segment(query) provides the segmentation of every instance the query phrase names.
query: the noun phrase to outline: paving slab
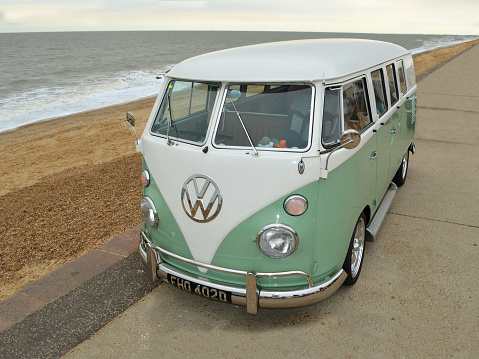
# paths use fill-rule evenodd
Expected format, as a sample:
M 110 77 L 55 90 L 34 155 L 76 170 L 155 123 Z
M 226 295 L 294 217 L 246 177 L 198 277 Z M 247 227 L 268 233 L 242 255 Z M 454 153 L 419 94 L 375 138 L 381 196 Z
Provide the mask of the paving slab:
M 46 305 L 11 327 L 0 333 L 0 358 L 58 358 L 85 340 L 136 302 L 154 288 L 155 284 L 148 282 L 143 263 L 136 252 L 116 263 L 60 298 Z
M 13 296 L 4 300 L 0 309 L 0 316 L 4 319 L 13 323 L 19 322 L 26 318 L 29 314 L 34 312 L 45 306 L 47 302 L 39 300 L 23 293 L 18 293 Z M 4 323 L 5 325 L 9 323 Z
M 477 96 L 478 88 L 477 78 L 478 66 L 478 57 L 477 59 L 478 46 L 476 45 L 453 60 L 449 62 L 433 73 L 433 75 L 425 77 L 420 83 L 420 89 L 426 93 L 435 93 L 440 94 L 449 93 L 453 95 Z
M 479 142 L 479 131 L 474 130 L 479 120 L 479 111 L 476 113 L 446 109 L 419 107 L 417 113 L 421 118 L 430 119 L 429 123 L 418 123 L 416 129 L 421 134 L 417 136 L 415 141 L 424 140 L 443 142 L 449 142 L 459 144 L 477 145 Z M 448 133 L 445 133 L 443 126 L 447 126 Z
M 450 116 L 449 119 L 455 121 L 455 119 L 461 117 L 462 113 L 466 114 L 475 114 L 479 113 L 479 103 L 476 101 L 478 96 L 471 93 L 467 95 L 463 95 L 457 94 L 456 89 L 448 88 L 446 83 L 444 83 L 445 88 L 441 91 L 421 87 L 420 92 L 421 96 L 418 100 L 417 106 L 419 110 L 423 108 L 439 111 L 443 110 L 455 112 L 457 114 L 445 112 L 445 115 Z
M 140 224 L 94 250 L 65 265 L 25 287 L 15 294 L 0 303 L 0 335 L 4 331 L 18 323 L 55 300 L 64 296 L 87 281 L 100 274 L 113 265 L 124 259 L 132 253 L 136 252 L 139 240 L 139 231 L 142 229 Z
M 410 165 L 406 184 L 399 189 L 400 196 L 396 196 L 389 210 L 390 213 L 399 213 L 420 218 L 426 218 L 441 221 L 479 227 L 478 195 L 479 191 L 479 145 L 475 145 L 424 140 L 415 140 L 417 153 L 410 157 Z

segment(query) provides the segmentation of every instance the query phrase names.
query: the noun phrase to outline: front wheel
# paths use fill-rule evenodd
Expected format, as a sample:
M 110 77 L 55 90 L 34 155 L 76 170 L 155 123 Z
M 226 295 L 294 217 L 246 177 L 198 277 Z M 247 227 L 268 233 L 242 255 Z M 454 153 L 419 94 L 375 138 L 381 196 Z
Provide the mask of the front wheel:
M 407 150 L 402 160 L 401 165 L 397 171 L 394 178 L 393 177 L 393 182 L 399 187 L 403 185 L 405 183 L 408 169 L 409 157 L 409 150 Z
M 344 283 L 347 285 L 351 285 L 355 284 L 359 276 L 362 266 L 363 259 L 364 255 L 366 232 L 366 217 L 363 211 L 360 216 L 357 222 L 353 232 L 347 255 L 344 263 L 343 268 L 348 275 Z

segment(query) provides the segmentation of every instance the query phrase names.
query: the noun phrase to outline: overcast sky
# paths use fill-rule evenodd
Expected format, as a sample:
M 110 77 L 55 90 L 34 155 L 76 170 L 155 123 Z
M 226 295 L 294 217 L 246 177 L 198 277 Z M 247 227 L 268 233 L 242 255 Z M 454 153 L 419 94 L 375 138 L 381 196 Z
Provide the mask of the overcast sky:
M 479 35 L 479 0 L 288 0 L 94 0 L 0 0 L 0 32 L 123 30 L 251 30 L 340 32 L 455 34 Z

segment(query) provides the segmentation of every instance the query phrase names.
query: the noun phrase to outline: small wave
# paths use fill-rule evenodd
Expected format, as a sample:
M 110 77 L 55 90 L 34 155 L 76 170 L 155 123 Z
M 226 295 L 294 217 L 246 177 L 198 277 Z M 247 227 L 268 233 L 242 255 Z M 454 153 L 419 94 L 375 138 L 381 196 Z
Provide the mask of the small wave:
M 477 37 L 461 37 L 459 38 L 455 36 L 444 36 L 442 37 L 434 38 L 427 40 L 417 40 L 423 45 L 416 48 L 410 50 L 412 54 L 415 54 L 428 51 L 434 50 L 439 48 L 452 46 L 467 42 L 472 41 L 477 39 Z
M 0 121 L 0 132 L 12 129 L 26 124 L 95 109 L 128 102 L 156 95 L 161 87 L 162 80 L 157 79 L 156 75 L 164 69 L 149 71 L 133 71 L 105 76 L 101 78 L 86 79 L 79 85 L 70 85 L 36 88 L 28 91 L 11 94 L 0 102 L 0 110 L 2 114 Z

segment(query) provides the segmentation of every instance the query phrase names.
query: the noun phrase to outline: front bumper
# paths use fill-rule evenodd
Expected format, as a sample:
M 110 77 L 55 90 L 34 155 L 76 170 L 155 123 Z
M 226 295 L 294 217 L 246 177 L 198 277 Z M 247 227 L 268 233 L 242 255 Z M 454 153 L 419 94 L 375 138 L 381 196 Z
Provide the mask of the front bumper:
M 147 266 L 150 279 L 154 281 L 161 280 L 168 282 L 168 277 L 174 276 L 184 281 L 191 281 L 221 291 L 231 292 L 231 303 L 237 305 L 246 306 L 248 314 L 256 314 L 259 307 L 268 308 L 289 308 L 305 306 L 319 302 L 331 296 L 343 283 L 348 275 L 342 269 L 329 279 L 314 287 L 311 277 L 302 271 L 294 271 L 270 273 L 255 273 L 218 267 L 197 262 L 193 260 L 181 257 L 165 250 L 157 246 L 149 240 L 144 229 L 140 234 L 139 252 L 140 256 Z M 161 253 L 186 263 L 207 269 L 245 277 L 246 286 L 242 287 L 234 287 L 208 280 L 203 277 L 193 275 L 168 264 L 161 259 Z M 256 278 L 261 277 L 283 277 L 292 275 L 304 277 L 307 284 L 305 289 L 292 291 L 266 291 L 258 289 Z

